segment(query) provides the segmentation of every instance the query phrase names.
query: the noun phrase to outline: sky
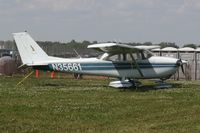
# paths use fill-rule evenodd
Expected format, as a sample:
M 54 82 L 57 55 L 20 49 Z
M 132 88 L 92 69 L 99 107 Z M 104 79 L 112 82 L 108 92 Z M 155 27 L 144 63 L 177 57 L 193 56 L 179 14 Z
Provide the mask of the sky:
M 103 42 L 107 41 L 130 42 L 151 42 L 155 43 L 166 42 L 174 42 L 178 45 L 193 43 L 200 44 L 200 0 L 0 0 L 0 40 L 12 40 L 12 33 L 19 32 L 27 30 L 32 37 L 36 40 L 45 41 L 54 41 L 67 42 L 73 39 L 80 41 L 85 40 Z

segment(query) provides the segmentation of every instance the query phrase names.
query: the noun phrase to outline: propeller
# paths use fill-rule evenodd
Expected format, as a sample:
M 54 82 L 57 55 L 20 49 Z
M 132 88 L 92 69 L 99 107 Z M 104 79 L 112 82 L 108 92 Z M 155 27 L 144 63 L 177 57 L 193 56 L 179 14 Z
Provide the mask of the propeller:
M 182 59 L 179 59 L 177 62 L 177 66 L 178 64 L 179 68 L 180 66 L 183 73 L 184 75 L 185 73 L 183 65 L 185 64 L 185 60 L 183 63 Z

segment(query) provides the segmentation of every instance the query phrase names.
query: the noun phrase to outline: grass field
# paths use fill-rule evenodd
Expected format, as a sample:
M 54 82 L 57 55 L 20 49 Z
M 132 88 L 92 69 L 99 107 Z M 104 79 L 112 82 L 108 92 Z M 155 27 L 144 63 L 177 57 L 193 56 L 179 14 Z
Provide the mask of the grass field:
M 92 132 L 99 133 L 101 132 L 112 133 L 154 132 L 200 132 L 200 81 L 184 81 L 174 82 L 175 84 L 173 88 L 156 90 L 149 86 L 145 88 L 122 91 L 118 89 L 107 87 L 109 81 L 104 79 L 93 79 L 77 80 L 66 78 L 68 79 L 48 79 L 42 78 L 40 79 L 30 78 L 21 85 L 16 87 L 17 82 L 21 81 L 21 77 L 0 77 L 0 132 L 16 132 L 20 133 L 27 132 L 31 132 L 35 133 L 40 132 L 63 132 L 88 133 Z

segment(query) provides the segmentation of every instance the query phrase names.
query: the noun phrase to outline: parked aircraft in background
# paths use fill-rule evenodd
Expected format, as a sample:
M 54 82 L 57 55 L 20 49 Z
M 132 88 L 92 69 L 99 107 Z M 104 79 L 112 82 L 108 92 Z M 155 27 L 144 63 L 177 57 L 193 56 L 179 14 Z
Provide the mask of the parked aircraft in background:
M 186 62 L 179 59 L 164 57 L 154 56 L 149 50 L 160 47 L 158 46 L 132 46 L 124 44 L 112 43 L 106 43 L 89 45 L 88 48 L 99 50 L 105 52 L 101 57 L 97 58 L 80 58 L 76 59 L 68 58 L 61 58 L 49 56 L 43 51 L 27 32 L 23 32 L 19 33 L 13 33 L 16 44 L 23 63 L 22 66 L 31 67 L 35 69 L 53 71 L 66 72 L 82 74 L 98 75 L 102 76 L 115 77 L 120 80 L 111 82 L 110 81 L 110 86 L 119 88 L 122 87 L 132 87 L 137 79 L 160 79 L 163 81 L 175 74 L 178 68 L 183 66 Z

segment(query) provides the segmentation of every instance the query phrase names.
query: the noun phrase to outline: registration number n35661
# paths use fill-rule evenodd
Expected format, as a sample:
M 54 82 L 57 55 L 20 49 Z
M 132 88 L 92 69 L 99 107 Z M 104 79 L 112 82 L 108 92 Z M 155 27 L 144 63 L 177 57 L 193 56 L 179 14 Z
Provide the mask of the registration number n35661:
M 57 64 L 52 64 L 52 69 L 56 71 L 81 71 L 82 69 L 81 65 L 79 64 L 81 63 L 55 63 Z

